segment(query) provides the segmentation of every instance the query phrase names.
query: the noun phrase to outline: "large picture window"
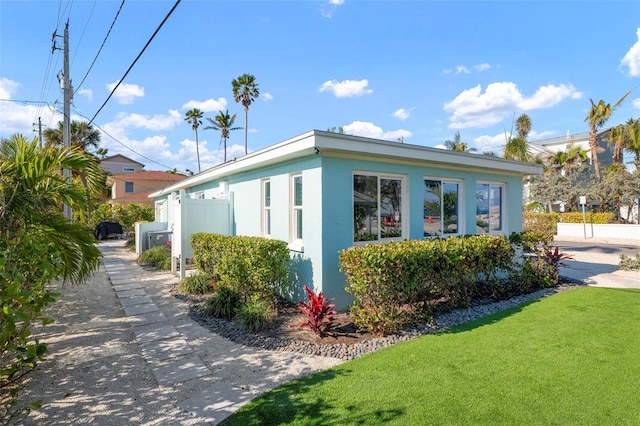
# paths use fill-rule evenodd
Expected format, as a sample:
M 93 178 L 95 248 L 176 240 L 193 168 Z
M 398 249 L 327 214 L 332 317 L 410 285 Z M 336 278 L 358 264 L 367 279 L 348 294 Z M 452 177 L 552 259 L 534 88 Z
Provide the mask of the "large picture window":
M 404 178 L 370 174 L 354 174 L 353 179 L 354 242 L 358 242 L 400 239 L 403 235 L 403 204 Z
M 480 183 L 476 183 L 476 224 L 477 228 L 476 232 L 479 234 L 488 233 L 499 233 L 503 232 L 503 226 L 504 216 L 503 212 L 504 204 L 504 184 Z
M 460 199 L 459 192 L 459 182 L 430 179 L 424 179 L 423 227 L 424 237 L 440 237 L 444 235 L 454 235 L 460 233 L 459 214 Z

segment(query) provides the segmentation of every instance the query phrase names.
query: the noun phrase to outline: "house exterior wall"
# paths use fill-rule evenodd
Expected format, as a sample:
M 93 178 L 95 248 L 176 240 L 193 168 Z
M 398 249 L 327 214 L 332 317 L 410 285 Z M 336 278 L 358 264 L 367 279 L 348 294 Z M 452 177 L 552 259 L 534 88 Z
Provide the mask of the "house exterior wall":
M 335 300 L 338 309 L 346 309 L 351 302 L 351 298 L 344 290 L 346 284 L 344 275 L 339 269 L 339 252 L 358 243 L 354 243 L 354 200 L 353 179 L 354 173 L 387 174 L 403 178 L 402 217 L 403 238 L 423 239 L 425 234 L 424 197 L 424 179 L 455 179 L 459 186 L 460 205 L 457 228 L 461 233 L 476 234 L 479 230 L 476 226 L 476 186 L 478 182 L 503 185 L 504 190 L 502 202 L 503 235 L 522 230 L 522 175 L 540 172 L 541 167 L 462 153 L 456 154 L 439 150 L 392 143 L 381 143 L 363 138 L 314 131 L 255 154 L 267 159 L 244 167 L 241 159 L 220 166 L 208 175 L 196 176 L 166 189 L 155 195 L 156 206 L 164 205 L 156 220 L 167 221 L 170 230 L 173 225 L 172 200 L 181 188 L 185 188 L 185 197 L 207 199 L 225 196 L 229 192 L 233 193 L 232 235 L 262 236 L 263 209 L 262 182 L 267 178 L 271 186 L 271 233 L 269 237 L 290 243 L 291 257 L 290 276 L 295 290 L 291 297 L 299 300 L 304 297 L 303 288 L 305 284 Z M 302 244 L 292 244 L 291 174 L 302 174 L 303 233 Z M 246 161 L 251 161 L 251 154 Z
M 114 175 L 127 172 L 126 171 L 133 168 L 132 172 L 138 172 L 143 171 L 144 165 L 128 158 L 120 155 L 115 156 L 106 158 L 100 161 L 100 167 L 104 170 L 109 174 Z

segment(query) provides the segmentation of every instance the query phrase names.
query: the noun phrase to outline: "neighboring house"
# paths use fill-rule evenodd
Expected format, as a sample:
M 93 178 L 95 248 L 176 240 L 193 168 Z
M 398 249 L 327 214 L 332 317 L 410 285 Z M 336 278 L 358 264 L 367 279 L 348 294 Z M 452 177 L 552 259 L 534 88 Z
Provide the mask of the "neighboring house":
M 216 232 L 234 235 L 260 236 L 288 241 L 292 259 L 290 274 L 298 298 L 303 296 L 302 288 L 305 283 L 335 300 L 339 309 L 345 309 L 352 300 L 344 290 L 345 278 L 339 269 L 339 251 L 355 245 L 466 234 L 508 234 L 522 230 L 522 202 L 523 176 L 542 173 L 542 166 L 490 157 L 314 130 L 215 167 L 151 194 L 155 202 L 157 223 L 149 224 L 148 231 L 172 230 L 172 269 L 175 273 L 180 261 L 180 275 L 184 276 L 185 259 L 193 256 L 188 238 L 195 232 Z M 140 227 L 137 241 L 145 240 L 144 229 Z
M 143 205 L 153 205 L 153 201 L 148 197 L 151 193 L 185 179 L 185 176 L 168 172 L 158 171 L 140 171 L 138 172 L 124 173 L 107 176 L 107 187 L 111 188 L 111 197 L 108 203 L 115 204 L 135 203 Z
M 125 156 L 120 154 L 117 154 L 112 156 L 104 158 L 100 160 L 100 165 L 103 170 L 108 174 L 113 175 L 124 173 L 133 173 L 142 171 L 144 167 L 144 164 L 140 163 Z
M 530 141 L 529 145 L 534 156 L 539 155 L 543 160 L 556 153 L 566 151 L 571 145 L 584 149 L 587 153 L 590 165 L 592 160 L 591 149 L 589 143 L 589 131 L 575 134 L 568 134 L 564 136 L 534 141 Z M 609 166 L 613 164 L 613 150 L 608 144 L 610 128 L 598 131 L 598 158 L 602 168 Z

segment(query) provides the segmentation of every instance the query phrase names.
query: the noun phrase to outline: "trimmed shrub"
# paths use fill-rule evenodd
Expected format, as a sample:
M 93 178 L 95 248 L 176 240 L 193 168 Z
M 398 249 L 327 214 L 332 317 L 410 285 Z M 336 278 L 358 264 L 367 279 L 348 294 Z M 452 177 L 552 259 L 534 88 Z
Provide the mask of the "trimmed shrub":
M 194 261 L 199 271 L 214 273 L 227 285 L 242 295 L 244 301 L 249 302 L 264 299 L 274 304 L 278 297 L 286 295 L 289 287 L 288 272 L 288 264 L 290 260 L 289 250 L 286 242 L 278 240 L 272 240 L 259 237 L 233 236 L 227 236 L 219 234 L 211 234 L 197 233 L 192 235 L 191 242 L 194 253 Z
M 615 213 L 586 212 L 583 218 L 583 212 L 566 212 L 564 213 L 559 213 L 559 222 L 566 223 L 582 223 L 585 218 L 587 223 L 598 224 L 604 224 L 613 223 L 615 220 Z
M 269 328 L 273 322 L 275 316 L 272 305 L 266 300 L 260 299 L 245 304 L 240 310 L 238 314 L 238 318 L 243 329 L 251 333 L 255 333 L 262 330 Z
M 186 277 L 179 283 L 177 288 L 179 292 L 190 294 L 205 294 L 214 292 L 214 287 L 215 281 L 213 276 L 209 274 L 205 273 L 200 273 Z
M 414 240 L 362 246 L 355 246 L 340 252 L 340 265 L 347 278 L 346 291 L 354 296 L 355 300 L 350 309 L 356 326 L 383 334 L 398 332 L 413 321 L 430 316 L 434 305 L 445 300 L 451 307 L 465 306 L 475 297 L 493 292 L 503 281 L 500 276 L 511 272 L 514 250 L 504 237 L 481 235 L 428 240 Z
M 171 253 L 169 249 L 165 246 L 156 246 L 145 251 L 139 256 L 137 261 L 141 265 L 149 265 L 161 270 L 171 270 Z
M 214 296 L 204 301 L 201 306 L 201 309 L 205 314 L 219 318 L 233 319 L 242 306 L 241 296 L 234 290 L 226 286 L 220 286 Z
M 559 213 L 534 213 L 530 212 L 523 214 L 523 231 L 535 234 L 548 241 L 552 241 L 557 231 L 557 224 L 560 219 Z

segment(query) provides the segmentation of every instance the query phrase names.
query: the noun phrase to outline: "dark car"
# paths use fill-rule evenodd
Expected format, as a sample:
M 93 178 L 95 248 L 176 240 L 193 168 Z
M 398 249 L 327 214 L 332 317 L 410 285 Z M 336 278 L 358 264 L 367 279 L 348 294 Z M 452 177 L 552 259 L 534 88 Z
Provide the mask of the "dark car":
M 123 230 L 121 225 L 116 222 L 108 222 L 104 221 L 99 223 L 96 227 L 94 231 L 94 236 L 97 240 L 101 240 L 106 239 L 110 237 L 118 237 L 123 234 Z

